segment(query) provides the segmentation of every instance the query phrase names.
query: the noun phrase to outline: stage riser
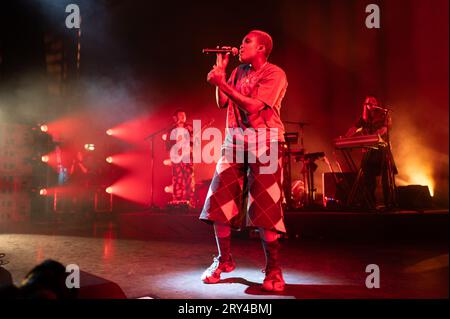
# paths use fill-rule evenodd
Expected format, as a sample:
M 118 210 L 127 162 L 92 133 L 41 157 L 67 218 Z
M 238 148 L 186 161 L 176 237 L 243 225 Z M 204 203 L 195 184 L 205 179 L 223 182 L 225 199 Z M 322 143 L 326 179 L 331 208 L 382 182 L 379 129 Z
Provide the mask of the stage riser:
M 411 213 L 384 215 L 348 213 L 310 213 L 286 212 L 285 217 L 288 239 L 336 239 L 355 240 L 414 239 L 426 241 L 433 240 L 448 239 L 448 213 L 432 214 Z M 158 240 L 156 239 L 190 240 L 194 241 L 213 238 L 213 231 L 212 227 L 199 220 L 197 215 L 191 214 L 187 215 L 165 214 L 132 213 L 128 214 L 120 214 L 117 219 L 119 236 L 125 238 Z M 249 230 L 233 235 L 240 237 L 249 238 Z

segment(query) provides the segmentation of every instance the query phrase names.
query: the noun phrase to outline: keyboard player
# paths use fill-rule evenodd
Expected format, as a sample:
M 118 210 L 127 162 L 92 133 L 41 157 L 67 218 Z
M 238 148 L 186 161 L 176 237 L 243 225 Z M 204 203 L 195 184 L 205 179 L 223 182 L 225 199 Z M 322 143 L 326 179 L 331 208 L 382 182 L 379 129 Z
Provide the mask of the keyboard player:
M 397 173 L 390 149 L 389 138 L 389 132 L 392 125 L 391 117 L 387 109 L 380 107 L 377 98 L 373 96 L 367 96 L 364 101 L 362 114 L 358 121 L 346 132 L 345 137 L 349 137 L 361 135 L 369 135 L 378 134 L 387 143 L 386 147 L 373 148 L 363 149 L 363 152 L 367 152 L 361 164 L 365 179 L 364 180 L 369 195 L 372 203 L 377 203 L 375 194 L 377 186 L 377 176 L 381 176 L 381 182 L 383 191 L 384 203 L 385 207 L 390 207 L 394 205 L 395 189 L 393 175 Z

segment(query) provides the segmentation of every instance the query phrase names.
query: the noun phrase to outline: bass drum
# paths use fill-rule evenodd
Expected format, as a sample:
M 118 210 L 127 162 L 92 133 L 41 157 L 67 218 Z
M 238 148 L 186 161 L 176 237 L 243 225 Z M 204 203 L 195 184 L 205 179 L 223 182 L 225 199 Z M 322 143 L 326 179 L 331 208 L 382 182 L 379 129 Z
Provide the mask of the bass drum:
M 306 198 L 306 194 L 304 184 L 305 183 L 301 180 L 296 180 L 291 183 L 292 194 L 292 200 L 294 208 L 299 208 L 303 206 L 305 202 Z

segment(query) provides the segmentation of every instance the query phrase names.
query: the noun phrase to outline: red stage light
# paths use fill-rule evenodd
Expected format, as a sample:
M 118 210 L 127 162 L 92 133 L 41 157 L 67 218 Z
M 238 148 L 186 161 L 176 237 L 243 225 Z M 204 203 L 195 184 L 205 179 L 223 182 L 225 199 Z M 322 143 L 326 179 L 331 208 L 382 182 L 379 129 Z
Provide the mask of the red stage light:
M 47 189 L 43 188 L 45 189 L 40 189 L 39 194 L 42 196 L 46 196 L 48 194 Z
M 42 132 L 47 132 L 48 130 L 48 126 L 46 125 L 41 125 L 40 128 Z
M 111 163 L 113 162 L 113 158 L 110 156 L 106 158 L 106 162 Z
M 41 157 L 41 161 L 45 163 L 47 163 L 49 160 L 49 156 L 47 155 L 45 155 Z
M 106 132 L 106 134 L 110 136 L 113 135 L 113 131 L 110 129 L 109 128 Z
M 95 144 L 85 144 L 84 147 L 86 151 L 94 151 L 95 149 Z
M 166 186 L 164 189 L 165 192 L 168 193 L 173 193 L 173 185 L 168 185 L 170 186 Z
M 113 190 L 112 191 L 112 187 L 107 187 L 105 191 L 109 194 L 112 194 Z

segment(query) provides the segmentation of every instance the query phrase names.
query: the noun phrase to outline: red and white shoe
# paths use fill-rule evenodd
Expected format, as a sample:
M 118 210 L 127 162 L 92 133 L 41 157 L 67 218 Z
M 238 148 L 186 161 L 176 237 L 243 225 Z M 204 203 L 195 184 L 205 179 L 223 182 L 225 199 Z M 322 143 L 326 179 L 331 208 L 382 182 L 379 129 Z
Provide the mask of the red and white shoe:
M 281 269 L 278 267 L 267 269 L 262 271 L 265 272 L 265 278 L 262 285 L 262 290 L 270 292 L 280 292 L 284 291 L 285 287 L 285 282 L 282 273 Z
M 209 268 L 205 270 L 201 277 L 201 280 L 205 283 L 209 284 L 213 284 L 219 282 L 220 280 L 220 274 L 223 272 L 227 273 L 233 271 L 236 267 L 236 265 L 230 254 L 230 258 L 226 261 L 221 261 L 219 257 L 214 257 L 214 260 L 212 264 Z

